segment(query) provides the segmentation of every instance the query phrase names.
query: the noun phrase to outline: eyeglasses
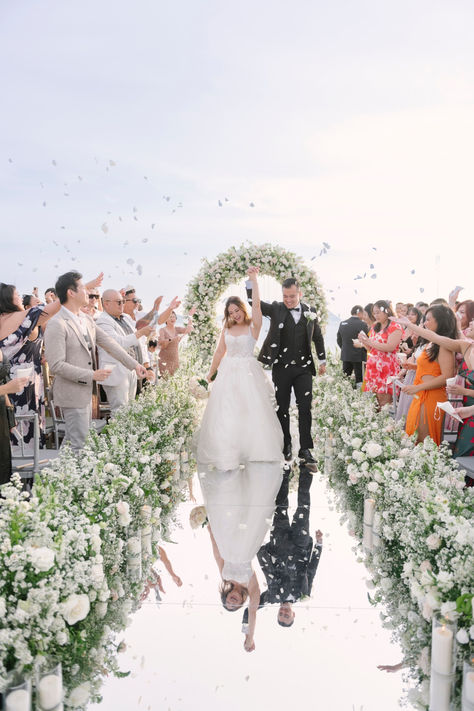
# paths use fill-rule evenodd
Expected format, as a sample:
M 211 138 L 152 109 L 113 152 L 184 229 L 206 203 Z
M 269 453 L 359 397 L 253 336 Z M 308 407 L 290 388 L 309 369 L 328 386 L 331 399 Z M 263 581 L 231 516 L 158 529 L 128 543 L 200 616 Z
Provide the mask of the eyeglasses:
M 107 303 L 115 303 L 120 306 L 124 304 L 124 301 L 122 300 L 111 300 L 109 299 L 104 301 Z
M 98 300 L 100 298 L 99 295 L 95 294 L 89 294 L 88 296 L 89 300 L 96 299 Z
M 129 302 L 133 302 L 134 304 L 141 303 L 141 299 L 134 298 L 132 299 L 127 299 L 124 301 Z

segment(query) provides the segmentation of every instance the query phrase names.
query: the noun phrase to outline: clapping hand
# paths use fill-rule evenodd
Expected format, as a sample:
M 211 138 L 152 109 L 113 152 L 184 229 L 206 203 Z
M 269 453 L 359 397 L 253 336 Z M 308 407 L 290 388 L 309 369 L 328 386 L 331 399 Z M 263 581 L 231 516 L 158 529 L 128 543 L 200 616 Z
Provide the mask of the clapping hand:
M 250 280 L 254 281 L 256 280 L 259 273 L 259 267 L 254 266 L 250 266 L 247 271 L 247 274 Z

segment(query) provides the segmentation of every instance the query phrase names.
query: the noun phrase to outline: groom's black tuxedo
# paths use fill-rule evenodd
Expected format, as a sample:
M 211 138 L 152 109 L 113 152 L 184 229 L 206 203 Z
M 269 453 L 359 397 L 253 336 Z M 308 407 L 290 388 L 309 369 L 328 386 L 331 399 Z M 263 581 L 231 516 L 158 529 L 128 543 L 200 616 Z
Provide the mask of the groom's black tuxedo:
M 275 385 L 275 394 L 278 406 L 277 414 L 283 431 L 285 448 L 291 444 L 289 409 L 292 388 L 294 391 L 298 408 L 300 450 L 311 449 L 313 445 L 311 430 L 312 377 L 316 373 L 312 352 L 311 343 L 315 344 L 318 360 L 325 360 L 325 349 L 323 337 L 317 318 L 311 319 L 306 314 L 316 312 L 301 301 L 299 305 L 300 312 L 297 323 L 290 310 L 281 302 L 274 301 L 270 304 L 261 300 L 262 314 L 270 318 L 270 328 L 258 357 L 259 361 L 272 367 L 272 378 Z M 250 302 L 252 290 L 248 288 L 247 293 Z
M 295 602 L 306 596 L 310 596 L 314 579 L 322 551 L 322 544 L 314 543 L 309 533 L 310 495 L 310 488 L 312 481 L 312 475 L 303 465 L 300 470 L 300 477 L 298 491 L 298 505 L 290 525 L 288 510 L 288 474 L 285 472 L 282 484 L 276 499 L 276 507 L 269 541 L 259 549 L 257 555 L 261 569 L 265 576 L 267 588 L 261 595 L 259 607 L 269 604 L 281 604 L 285 602 Z M 248 615 L 247 609 L 244 613 L 243 623 L 247 623 Z

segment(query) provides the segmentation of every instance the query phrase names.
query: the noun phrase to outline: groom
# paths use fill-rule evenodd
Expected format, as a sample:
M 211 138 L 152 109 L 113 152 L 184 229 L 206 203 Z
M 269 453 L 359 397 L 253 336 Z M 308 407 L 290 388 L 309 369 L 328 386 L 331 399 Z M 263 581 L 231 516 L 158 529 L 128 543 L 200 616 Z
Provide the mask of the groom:
M 292 388 L 295 394 L 298 410 L 300 450 L 298 454 L 300 461 L 305 463 L 308 469 L 316 472 L 317 466 L 311 452 L 313 444 L 311 433 L 312 378 L 316 373 L 311 346 L 314 342 L 319 362 L 319 375 L 324 374 L 326 361 L 324 341 L 315 313 L 315 309 L 301 302 L 301 291 L 298 281 L 294 278 L 288 278 L 282 283 L 283 301 L 268 303 L 261 301 L 262 315 L 270 317 L 270 328 L 257 360 L 272 368 L 272 376 L 278 408 L 277 413 L 284 434 L 284 459 L 289 462 L 292 458 L 289 409 Z M 247 281 L 247 293 L 250 303 L 252 293 L 251 282 Z M 256 268 L 250 266 L 249 273 Z

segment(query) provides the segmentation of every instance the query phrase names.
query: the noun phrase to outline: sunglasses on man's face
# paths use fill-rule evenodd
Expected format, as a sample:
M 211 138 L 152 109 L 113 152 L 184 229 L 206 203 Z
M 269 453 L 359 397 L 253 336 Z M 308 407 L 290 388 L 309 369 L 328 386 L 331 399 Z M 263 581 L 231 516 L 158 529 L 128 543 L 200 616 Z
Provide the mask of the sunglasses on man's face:
M 124 301 L 129 302 L 133 302 L 134 304 L 141 303 L 141 299 L 134 298 L 132 299 L 127 299 Z
M 100 298 L 99 295 L 95 294 L 89 294 L 88 296 L 89 300 L 96 299 L 98 300 Z

